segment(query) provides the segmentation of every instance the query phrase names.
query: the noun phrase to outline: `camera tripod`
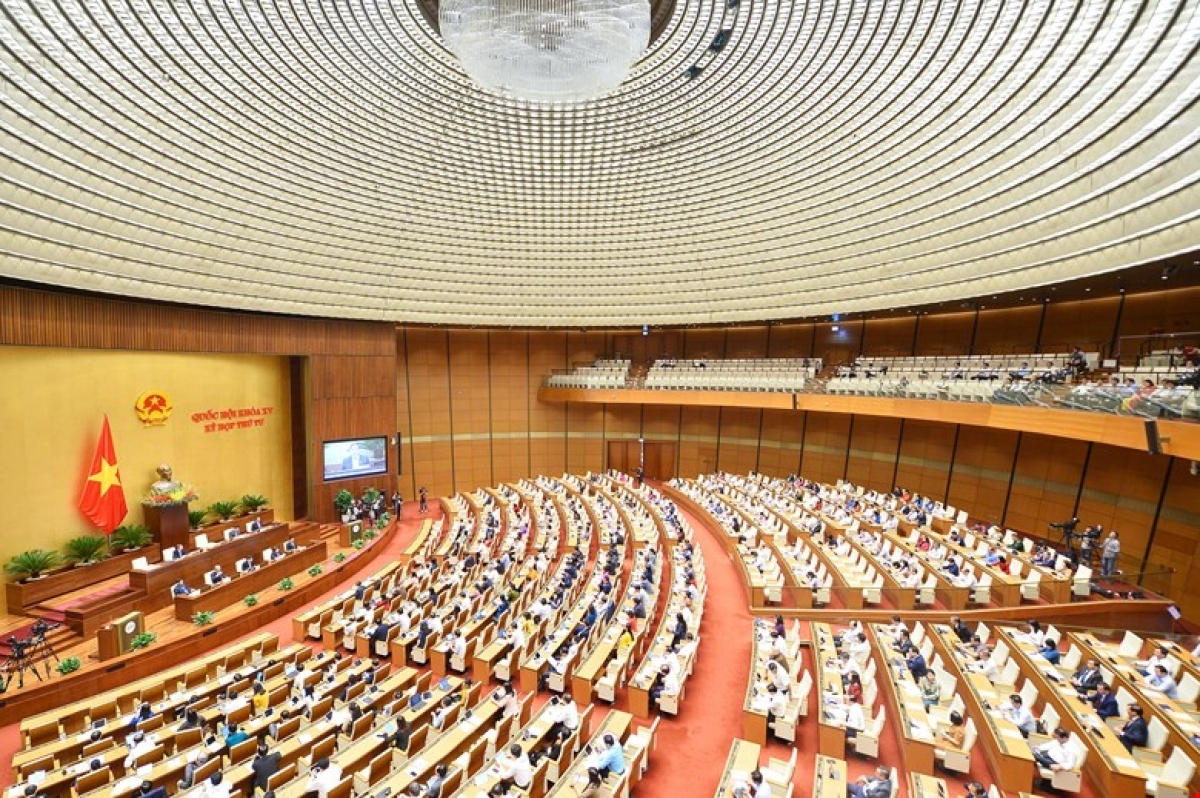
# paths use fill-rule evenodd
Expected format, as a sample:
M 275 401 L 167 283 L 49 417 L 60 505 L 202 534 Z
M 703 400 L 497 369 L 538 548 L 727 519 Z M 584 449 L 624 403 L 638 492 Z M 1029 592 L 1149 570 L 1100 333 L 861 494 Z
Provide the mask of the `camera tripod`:
M 15 677 L 20 690 L 24 685 L 24 676 L 27 670 L 40 681 L 44 681 L 36 666 L 43 664 L 47 681 L 51 676 L 51 658 L 58 664 L 59 659 L 53 647 L 46 638 L 46 627 L 35 624 L 33 634 L 24 640 L 19 640 L 14 636 L 10 636 L 8 641 L 11 651 L 7 659 L 0 663 L 0 694 L 5 693 Z

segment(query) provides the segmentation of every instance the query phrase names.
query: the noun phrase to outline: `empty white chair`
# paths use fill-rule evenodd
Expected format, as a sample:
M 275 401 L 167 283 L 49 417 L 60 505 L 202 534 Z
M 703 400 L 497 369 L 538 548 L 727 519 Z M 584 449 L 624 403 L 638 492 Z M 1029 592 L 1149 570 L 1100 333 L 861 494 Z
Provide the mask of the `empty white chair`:
M 878 758 L 879 752 L 879 739 L 886 721 L 886 708 L 881 706 L 877 716 L 867 723 L 867 728 L 848 741 L 858 754 L 872 758 Z
M 141 571 L 148 570 L 149 566 L 148 559 L 144 556 L 140 556 L 131 561 L 130 568 L 133 570 Z
M 1180 746 L 1175 746 L 1165 764 L 1157 766 L 1151 763 L 1141 763 L 1147 776 L 1146 794 L 1160 798 L 1189 798 L 1189 787 L 1196 770 L 1196 764 Z
M 1021 596 L 1023 600 L 1030 601 L 1036 601 L 1039 597 L 1039 589 L 1042 573 L 1036 569 L 1032 569 L 1021 586 Z

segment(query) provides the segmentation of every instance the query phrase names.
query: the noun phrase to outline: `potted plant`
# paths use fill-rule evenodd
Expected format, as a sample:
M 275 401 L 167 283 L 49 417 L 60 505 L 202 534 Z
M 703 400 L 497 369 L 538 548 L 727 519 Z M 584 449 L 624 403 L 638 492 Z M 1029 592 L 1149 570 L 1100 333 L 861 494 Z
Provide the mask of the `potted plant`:
M 211 624 L 215 617 L 215 612 L 206 610 L 194 613 L 192 620 L 197 627 Z
M 309 568 L 307 572 L 309 576 L 315 577 L 320 575 L 323 570 L 320 564 L 315 564 Z
M 82 566 L 98 562 L 108 556 L 108 542 L 106 538 L 101 536 L 82 536 L 70 539 L 65 546 L 66 556 L 67 561 Z
M 260 495 L 250 494 L 241 496 L 240 503 L 243 509 L 248 513 L 256 512 L 267 506 L 270 503 L 268 498 Z
M 355 550 L 361 550 L 364 546 L 366 542 L 360 538 L 353 541 L 351 545 Z
M 110 546 L 118 548 L 123 551 L 133 551 L 145 547 L 153 541 L 153 537 L 148 527 L 140 524 L 134 524 L 117 527 L 113 532 L 109 540 Z
M 245 596 L 243 600 L 244 605 L 248 607 L 253 607 L 257 605 L 259 600 L 256 594 L 250 594 Z
M 210 504 L 207 511 L 222 521 L 227 521 L 231 519 L 236 512 L 238 507 L 238 502 L 234 501 L 217 501 Z
M 198 530 L 208 514 L 207 510 L 189 510 L 188 515 L 189 525 L 192 530 Z
M 374 504 L 380 495 L 380 491 L 376 488 L 372 487 L 365 490 L 363 494 L 363 501 L 367 506 Z
M 62 559 L 58 552 L 39 549 L 35 549 L 20 553 L 12 558 L 5 566 L 7 572 L 21 581 L 40 578 L 44 574 L 61 563 Z
M 294 581 L 290 578 L 285 578 L 280 581 L 279 588 L 282 591 L 290 591 L 294 586 Z
M 354 498 L 348 489 L 341 489 L 335 496 L 333 502 L 338 514 L 339 518 L 344 518 L 346 514 L 352 506 L 354 502 Z
M 138 650 L 147 647 L 157 641 L 157 635 L 152 632 L 143 632 L 136 635 L 131 639 L 130 644 L 131 649 Z
M 337 552 L 333 557 L 334 563 L 343 563 L 346 559 L 346 554 L 343 552 Z
M 78 670 L 81 666 L 81 661 L 79 657 L 72 656 L 61 659 L 55 669 L 62 675 L 66 675 Z

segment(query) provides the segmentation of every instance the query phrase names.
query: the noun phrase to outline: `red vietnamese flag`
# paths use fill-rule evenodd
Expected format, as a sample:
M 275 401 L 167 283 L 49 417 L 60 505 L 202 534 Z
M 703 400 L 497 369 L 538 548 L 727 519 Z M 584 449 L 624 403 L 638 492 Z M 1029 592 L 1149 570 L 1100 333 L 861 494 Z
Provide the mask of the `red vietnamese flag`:
M 108 420 L 106 415 L 78 507 L 85 516 L 107 534 L 111 534 L 121 523 L 128 511 L 120 477 L 117 459 Z

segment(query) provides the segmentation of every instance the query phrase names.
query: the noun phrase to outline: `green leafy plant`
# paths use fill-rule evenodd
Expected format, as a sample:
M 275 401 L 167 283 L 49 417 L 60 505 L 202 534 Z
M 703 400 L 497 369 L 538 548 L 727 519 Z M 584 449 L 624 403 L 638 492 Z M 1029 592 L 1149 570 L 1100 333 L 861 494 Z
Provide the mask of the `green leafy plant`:
M 245 596 L 243 600 L 244 605 L 248 607 L 253 607 L 257 605 L 259 601 L 257 594 L 250 594 Z
M 40 549 L 35 549 L 20 553 L 12 558 L 5 566 L 6 571 L 11 575 L 21 580 L 37 578 L 58 565 L 62 562 L 62 557 L 58 552 Z
M 79 657 L 72 656 L 61 659 L 57 664 L 56 669 L 61 675 L 66 675 L 71 673 L 80 669 L 81 665 L 81 661 Z
M 238 506 L 238 501 L 218 501 L 210 504 L 208 507 L 209 512 L 223 521 L 228 520 L 236 513 Z
M 367 528 L 364 532 L 364 537 L 369 540 L 374 538 L 378 535 L 374 528 Z
M 323 571 L 322 567 L 318 563 L 309 568 L 307 572 L 309 576 L 315 577 L 320 575 Z
M 207 510 L 189 510 L 188 513 L 189 526 L 193 529 L 198 529 L 201 525 L 208 514 Z
M 352 545 L 354 549 L 359 550 L 363 548 L 365 544 L 364 540 L 360 538 L 353 541 L 351 545 Z
M 108 540 L 102 536 L 80 536 L 69 540 L 65 546 L 66 558 L 69 562 L 84 565 L 100 561 L 108 556 Z
M 196 626 L 205 626 L 211 624 L 215 618 L 215 612 L 206 610 L 195 613 L 192 618 L 193 622 Z
M 130 644 L 131 649 L 136 650 L 148 647 L 157 640 L 157 635 L 152 632 L 143 632 L 136 635 L 131 639 Z
M 283 591 L 289 591 L 293 589 L 294 585 L 294 581 L 290 578 L 285 578 L 281 580 L 279 585 L 279 589 Z
M 153 540 L 153 536 L 148 527 L 140 524 L 133 524 L 119 527 L 112 532 L 109 541 L 110 545 L 125 551 L 132 551 L 149 545 Z
M 334 562 L 341 563 L 345 561 L 347 557 L 345 553 L 341 552 L 337 552 L 333 557 Z
M 260 495 L 250 494 L 246 494 L 241 497 L 240 502 L 242 508 L 248 512 L 256 512 L 269 504 L 269 498 Z
M 380 530 L 384 530 L 386 527 L 388 522 L 385 518 L 381 518 L 376 521 L 375 525 L 375 529 Z M 372 537 L 376 536 L 373 533 L 371 536 Z
M 354 503 L 354 498 L 348 489 L 341 489 L 335 496 L 333 502 L 335 508 L 340 516 L 344 515 Z
M 380 497 L 380 491 L 376 488 L 372 487 L 365 490 L 363 494 L 363 502 L 368 505 L 372 504 Z

